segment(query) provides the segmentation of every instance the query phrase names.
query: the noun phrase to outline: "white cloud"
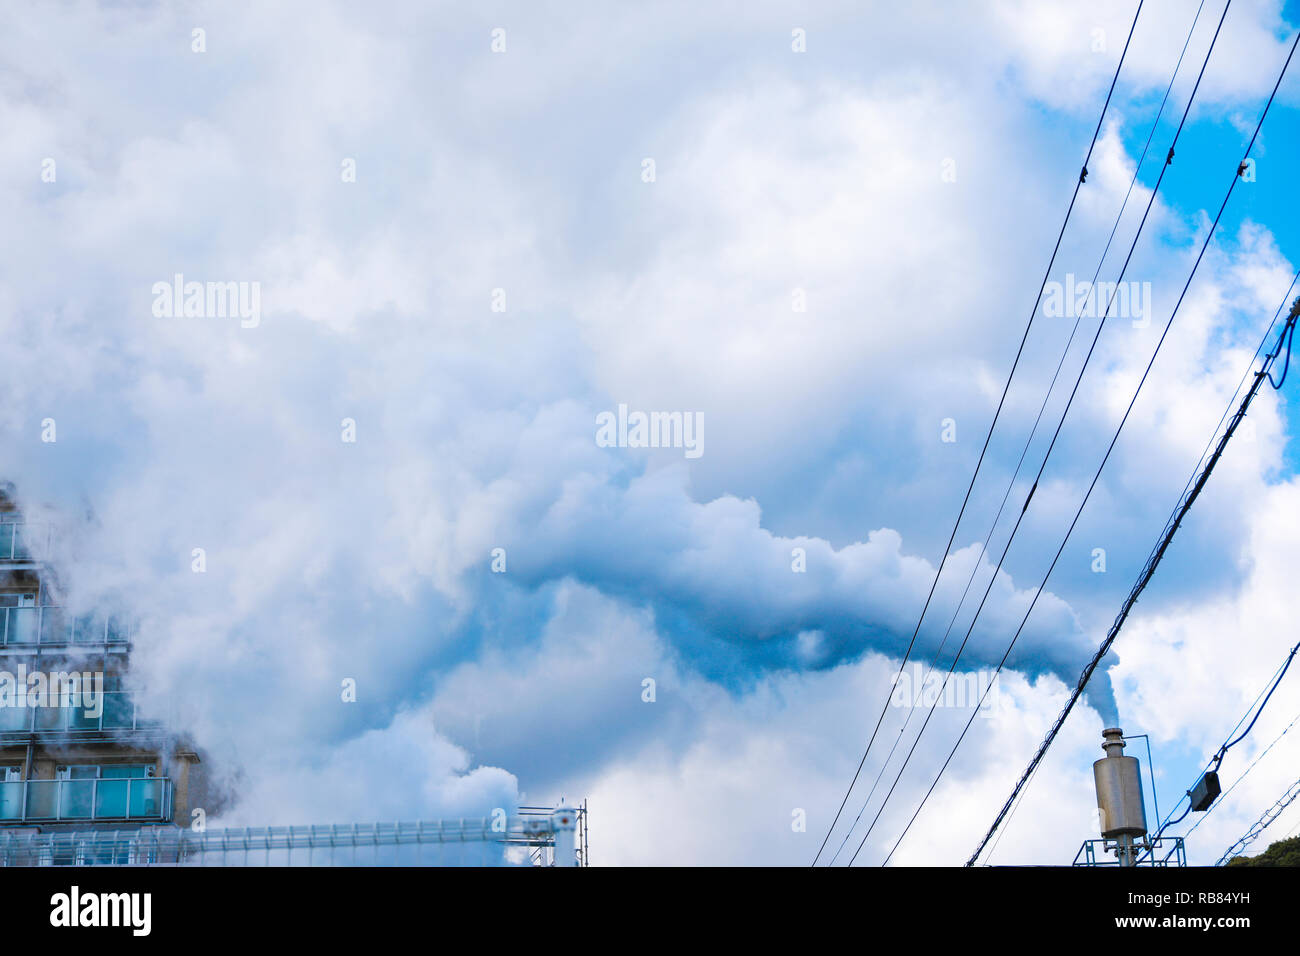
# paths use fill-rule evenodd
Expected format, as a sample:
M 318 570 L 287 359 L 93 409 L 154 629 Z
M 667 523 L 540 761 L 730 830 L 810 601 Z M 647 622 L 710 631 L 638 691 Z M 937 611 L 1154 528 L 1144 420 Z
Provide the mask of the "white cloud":
M 0 233 L 1 473 L 68 516 L 88 506 L 94 517 L 65 550 L 76 600 L 122 595 L 144 617 L 137 676 L 146 700 L 179 709 L 218 767 L 243 768 L 241 820 L 466 812 L 528 793 L 589 785 L 605 861 L 799 861 L 839 795 L 893 667 L 906 638 L 998 394 L 1006 365 L 1131 6 L 1041 12 L 1008 2 L 993 15 L 830 6 L 810 20 L 806 60 L 788 51 L 789 13 L 782 5 L 514 11 L 504 57 L 487 52 L 489 22 L 448 8 L 398 7 L 382 22 L 337 5 L 223 8 L 208 15 L 208 54 L 189 53 L 189 21 L 167 10 L 32 7 L 0 44 L 11 70 L 0 82 L 0 200 L 11 215 Z M 1266 230 L 1249 226 L 1209 259 L 1079 537 L 1084 554 L 1103 541 L 1117 571 L 1104 580 L 1067 568 L 1043 600 L 1013 666 L 1069 677 L 1085 657 L 1163 518 L 1291 272 Z M 968 660 L 996 660 L 1087 477 L 1159 332 L 1109 329 Z M 1238 530 L 1249 500 L 1273 523 L 1291 506 L 1275 476 L 1284 411 L 1270 394 L 1258 404 L 1258 443 L 1235 445 L 1183 539 L 1193 555 L 1242 555 L 1237 568 L 1204 567 L 1148 619 L 1180 638 L 1256 588 L 1286 590 L 1258 570 L 1272 539 Z M 971 739 L 934 802 L 899 861 L 948 862 L 979 830 L 1064 695 L 1063 683 L 1006 674 L 1014 707 Z M 1162 90 L 1185 11 L 1153 2 L 1126 82 L 1061 261 L 1093 263 L 1132 171 L 1119 134 L 1149 121 L 1128 95 Z M 946 621 L 1067 332 L 1040 324 L 935 612 Z M 618 403 L 704 412 L 709 450 L 695 466 L 595 448 L 592 415 Z M 1277 4 L 1257 3 L 1233 20 L 1205 91 L 1210 110 L 1253 113 L 1279 48 Z M 1208 739 L 1236 704 L 1171 687 L 1189 707 L 1157 714 L 1161 667 L 1175 646 L 1127 636 L 1121 649 L 1135 715 L 1172 741 Z M 1005 853 L 1072 853 L 1095 729 L 1080 717 L 1023 813 L 1061 837 L 1059 847 L 1008 835 Z M 264 284 L 260 328 L 150 316 L 149 288 L 174 273 Z M 1157 325 L 1179 290 L 1197 224 L 1159 203 L 1133 275 L 1155 286 Z M 897 807 L 945 754 L 954 714 L 939 715 Z M 1200 644 L 1186 674 L 1213 673 L 1213 645 Z M 672 818 L 664 838 L 646 846 L 646 817 Z M 59 443 L 39 443 L 36 422 L 57 418 Z M 39 183 L 44 155 L 59 157 L 59 182 Z M 658 674 L 660 701 L 643 704 L 641 680 Z M 338 702 L 342 678 L 358 680 L 358 704 Z M 807 576 L 789 571 L 792 547 L 808 550 Z M 1095 24 L 1107 29 L 1107 55 L 1087 49 Z M 486 562 L 502 546 L 511 570 L 496 578 Z M 939 422 L 956 417 L 959 442 L 939 442 Z M 789 830 L 793 808 L 809 810 L 808 834 Z M 190 573 L 193 547 L 207 549 L 208 572 Z M 645 155 L 657 159 L 656 183 L 638 180 Z M 357 421 L 358 442 L 339 441 L 343 418 Z M 346 157 L 358 159 L 357 183 L 339 180 Z M 492 289 L 506 289 L 507 312 L 490 311 Z M 388 781 L 376 799 L 362 780 Z

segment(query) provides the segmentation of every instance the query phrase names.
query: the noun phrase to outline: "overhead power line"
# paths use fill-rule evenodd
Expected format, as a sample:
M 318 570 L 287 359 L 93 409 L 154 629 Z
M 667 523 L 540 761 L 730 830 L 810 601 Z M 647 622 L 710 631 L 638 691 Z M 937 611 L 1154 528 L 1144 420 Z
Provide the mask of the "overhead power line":
M 1140 0 L 1081 170 L 1027 323 L 964 498 L 917 623 L 899 667 L 900 677 L 909 659 L 963 517 L 1016 371 L 1018 367 L 1044 291 L 1053 267 L 1080 190 L 1088 174 L 1088 166 L 1121 71 L 1144 0 Z M 813 862 L 815 866 L 838 822 L 861 773 L 889 706 L 888 693 L 885 702 L 856 771 Z
M 1285 662 L 1249 724 L 1241 734 L 1223 745 L 1212 760 L 1211 770 L 1218 770 L 1227 751 L 1240 742 L 1250 733 L 1276 689 L 1285 675 L 1300 648 L 1300 642 L 1291 649 Z M 1297 313 L 1300 313 L 1300 299 L 1298 299 L 1287 328 L 1293 333 Z
M 1299 642 L 1290 651 L 1287 657 L 1266 688 L 1257 698 L 1230 733 L 1198 779 L 1203 779 L 1207 773 L 1217 773 L 1227 752 L 1243 740 L 1251 731 L 1300 649 Z M 1283 342 L 1287 342 L 1288 352 L 1282 375 L 1284 380 L 1290 361 L 1290 340 L 1297 318 L 1300 314 L 1300 298 L 1298 298 L 1282 332 L 1276 349 L 1269 355 L 1265 365 L 1257 375 L 1250 398 L 1265 378 L 1272 382 L 1268 367 L 1281 351 Z M 1159 839 L 1167 828 L 1180 822 L 1193 810 L 1191 790 L 1185 792 L 1155 833 L 1151 842 Z M 1173 811 L 1182 805 L 1183 800 L 1188 800 L 1188 808 L 1176 818 L 1172 818 Z M 1238 736 L 1232 737 L 1253 711 L 1254 715 L 1245 729 Z M 1234 422 L 1241 420 L 1239 415 Z
M 1300 719 L 1300 714 L 1297 714 L 1263 751 L 1261 751 L 1246 769 L 1223 793 L 1199 818 L 1195 824 L 1184 835 L 1184 839 L 1199 827 L 1218 806 L 1222 805 L 1233 791 L 1255 767 L 1290 730 Z
M 1105 323 L 1132 258 L 1167 170 L 1173 161 L 1176 146 L 1184 128 L 1210 59 L 1213 53 L 1225 19 L 1232 0 L 1228 0 L 1222 13 L 1194 86 L 1188 99 L 1187 105 L 1170 145 L 1166 158 L 1156 182 L 1153 186 L 1147 205 L 1119 275 L 1093 339 L 1079 372 L 1069 397 L 1058 421 L 1055 432 L 1042 461 L 1040 467 L 1020 512 L 1013 527 L 994 571 L 962 641 L 944 679 L 942 687 L 939 694 L 930 708 L 926 718 L 911 747 L 896 775 L 894 781 L 881 804 L 876 815 L 859 845 L 858 850 L 854 855 L 854 859 L 865 845 L 867 839 L 882 815 L 907 766 L 932 718 L 937 704 L 948 684 L 967 645 L 989 596 L 997 580 L 997 576 L 1000 571 L 1012 544 L 1016 536 L 1055 447 L 1074 401 L 1088 366 L 1094 353 L 1102 332 L 1105 327 Z M 1035 594 L 1025 618 L 1004 655 L 996 673 L 1000 673 L 1001 667 L 1014 644 L 1038 599 L 1042 592 L 1040 588 Z M 904 836 L 910 828 L 920 810 L 924 805 L 937 782 L 937 778 L 904 830 Z M 1156 350 L 1157 355 L 1169 328 L 1168 324 Z M 958 740 L 958 746 L 971 725 L 969 721 Z M 1047 573 L 1050 577 L 1051 571 L 1060 555 L 1059 551 Z M 1100 475 L 1100 469 L 1088 491 L 1090 493 Z M 1181 295 L 1175 308 L 1174 315 L 1182 301 Z M 947 766 L 947 761 L 940 771 L 940 778 Z M 1067 533 L 1066 540 L 1068 541 L 1069 534 L 1073 529 L 1073 524 Z M 1201 260 L 1198 255 L 1197 266 Z M 1204 246 L 1201 251 L 1202 257 L 1204 253 Z M 971 718 L 972 723 L 974 718 L 974 712 Z M 1183 291 L 1184 296 L 1186 292 L 1186 286 Z M 1150 372 L 1150 364 L 1146 372 Z M 1079 516 L 1075 516 L 1075 524 Z M 987 697 L 987 689 L 983 696 Z M 1174 316 L 1171 315 L 1170 325 Z M 1141 383 L 1137 388 L 1140 392 Z M 1114 439 L 1110 448 L 1113 449 Z M 1142 376 L 1144 383 L 1146 375 Z M 899 843 L 895 843 L 895 850 Z M 1128 411 L 1124 417 L 1127 419 Z M 1119 437 L 1117 432 L 1115 440 Z M 1086 495 L 1083 503 L 1087 501 Z
M 1260 131 L 1300 40 L 1298 33 L 1262 113 L 1242 159 L 1235 170 L 1223 201 L 1210 227 L 1182 291 L 1122 419 L 1056 554 L 1053 559 L 1006 651 L 999 662 L 988 688 L 981 697 L 980 706 L 999 675 L 1025 626 L 1066 546 L 1116 444 L 1165 341 L 1236 186 L 1247 165 L 1247 160 L 1257 140 Z M 970 718 L 931 786 L 886 859 L 896 851 L 943 775 L 973 722 L 977 709 Z M 1250 398 L 1257 391 L 1260 379 L 1254 384 Z M 1294 308 L 1288 327 L 1294 323 L 1296 312 Z M 1289 361 L 1289 340 L 1288 336 L 1288 365 Z
M 1300 780 L 1296 780 L 1288 789 L 1249 829 L 1241 838 L 1220 857 L 1214 866 L 1224 866 L 1227 861 L 1243 852 L 1261 833 L 1271 825 L 1300 794 Z
M 861 820 L 924 694 L 924 687 L 930 674 L 934 672 L 980 569 L 982 560 L 988 553 L 992 537 L 999 524 L 1042 419 L 1081 323 L 1084 311 L 1080 309 L 1043 398 L 1035 420 L 978 555 L 973 562 L 970 574 L 940 642 L 919 684 L 914 702 L 909 707 L 901 729 L 895 738 L 853 822 L 847 829 L 839 846 L 829 862 L 832 866 Z M 1174 68 L 1171 78 L 1151 126 L 1140 156 L 1134 168 L 1130 182 L 1088 288 L 1094 289 L 1116 235 L 1146 159 L 1206 0 L 1200 0 L 1199 4 Z
M 1183 505 L 1200 475 L 1203 466 L 1215 445 L 1219 432 L 1237 405 L 1238 398 L 1258 358 L 1265 348 L 1293 290 L 1300 281 L 1300 270 L 1296 271 L 1256 349 L 1246 364 L 1239 381 L 1195 464 L 1148 560 L 1155 555 L 1165 537 L 1183 512 Z M 991 857 L 1005 834 L 1011 819 L 1023 801 L 1024 794 L 1035 778 L 1041 766 L 1041 759 L 1078 698 L 1076 694 L 1067 704 L 1041 745 L 1035 761 L 1030 766 L 982 843 L 981 850 L 994 830 L 999 832 L 989 853 Z M 1267 688 L 1259 694 L 1233 730 L 1234 734 L 1264 695 Z M 1081 684 L 1085 684 L 1092 673 L 1086 668 L 1080 679 Z M 973 865 L 980 852 L 978 848 L 966 865 Z M 1093 669 L 1105 655 L 1104 651 L 1094 658 Z
M 1032 775 L 1054 741 L 1069 714 L 1083 693 L 1096 668 L 1109 651 L 1139 597 L 1151 579 L 1178 529 L 1204 487 L 1265 379 L 1300 311 L 1300 299 L 1297 299 L 1275 349 L 1267 355 L 1251 386 L 1212 455 L 1181 500 L 1156 547 L 1153 551 L 1101 645 L 1083 670 L 1074 690 L 990 828 L 965 865 L 972 866 L 1008 813 L 1012 804 Z

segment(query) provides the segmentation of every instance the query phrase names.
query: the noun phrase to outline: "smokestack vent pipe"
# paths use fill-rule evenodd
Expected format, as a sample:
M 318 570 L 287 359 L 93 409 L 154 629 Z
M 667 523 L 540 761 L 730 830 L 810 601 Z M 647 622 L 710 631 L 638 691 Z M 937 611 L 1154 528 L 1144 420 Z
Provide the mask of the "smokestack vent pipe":
M 1145 836 L 1147 829 L 1139 762 L 1137 758 L 1123 755 L 1125 744 L 1122 729 L 1109 728 L 1103 731 L 1103 746 L 1106 756 L 1094 763 L 1094 775 L 1102 836 L 1109 839 L 1125 837 L 1138 838 Z

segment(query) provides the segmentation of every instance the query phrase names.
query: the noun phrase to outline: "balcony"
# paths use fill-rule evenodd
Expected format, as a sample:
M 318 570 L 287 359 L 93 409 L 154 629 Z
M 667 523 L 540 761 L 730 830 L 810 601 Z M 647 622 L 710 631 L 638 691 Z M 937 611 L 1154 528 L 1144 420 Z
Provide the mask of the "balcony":
M 127 644 L 130 638 L 130 630 L 124 622 L 111 615 L 96 614 L 74 615 L 61 606 L 41 606 L 37 607 L 0 607 L 0 648 L 48 646 Z
M 169 820 L 171 811 L 172 783 L 169 778 L 136 777 L 54 780 L 12 781 L 0 783 L 0 824 L 8 823 L 124 821 L 157 822 Z
M 36 734 L 66 735 L 71 737 L 88 736 L 105 732 L 128 732 L 161 728 L 161 721 L 139 719 L 136 705 L 127 692 L 102 692 L 101 700 L 92 708 L 84 706 L 0 706 L 0 742 L 9 742 L 15 738 Z
M 49 525 L 23 522 L 0 522 L 0 564 L 15 563 L 32 563 L 43 559 L 49 552 L 51 529 Z

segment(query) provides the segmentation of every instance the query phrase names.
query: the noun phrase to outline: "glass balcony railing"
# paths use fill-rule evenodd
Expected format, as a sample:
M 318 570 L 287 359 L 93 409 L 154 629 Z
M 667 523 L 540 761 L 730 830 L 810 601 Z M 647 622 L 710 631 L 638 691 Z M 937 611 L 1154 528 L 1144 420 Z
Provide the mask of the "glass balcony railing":
M 139 777 L 54 780 L 12 781 L 0 783 L 0 822 L 81 821 L 119 820 L 128 821 L 164 821 L 170 818 L 172 785 L 169 778 Z
M 108 731 L 129 731 L 160 726 L 158 721 L 140 719 L 130 694 L 125 692 L 105 691 L 92 703 L 84 696 L 73 706 L 69 704 L 58 706 L 0 706 L 0 734 L 28 733 L 88 733 Z
M 42 559 L 47 555 L 51 531 L 48 525 L 23 522 L 2 522 L 0 526 L 0 562 L 25 562 Z
M 0 607 L 0 647 L 28 645 L 126 644 L 130 638 L 130 630 L 124 621 L 112 615 L 96 614 L 74 615 L 61 606 L 38 606 L 34 607 Z

